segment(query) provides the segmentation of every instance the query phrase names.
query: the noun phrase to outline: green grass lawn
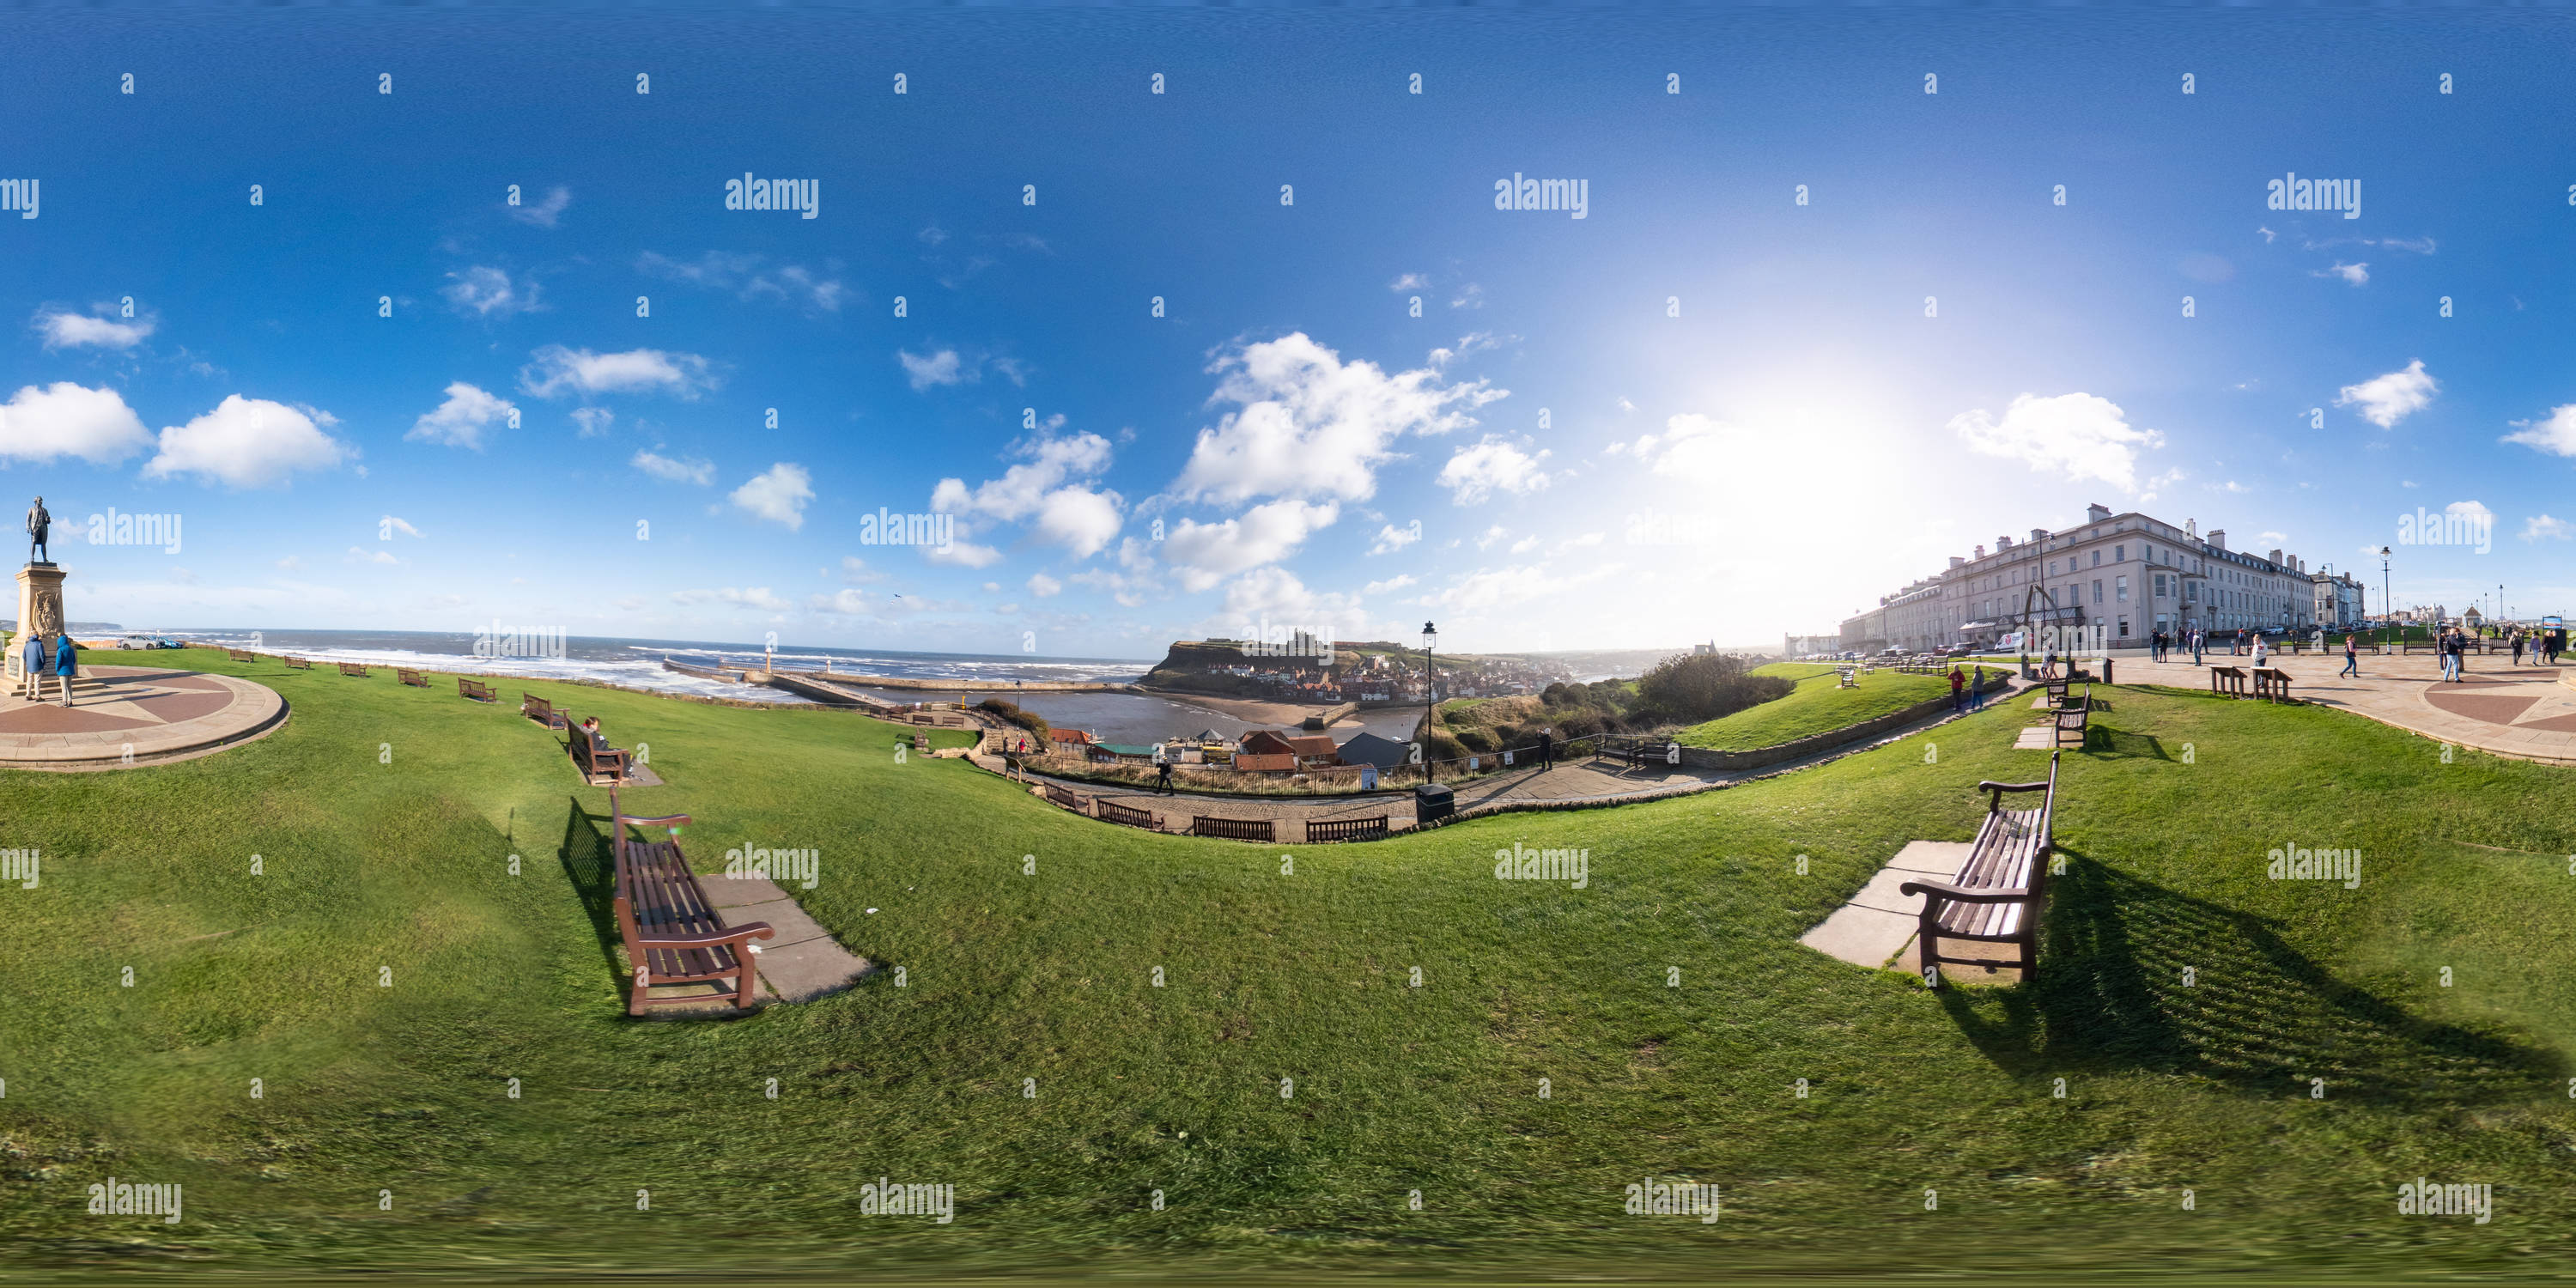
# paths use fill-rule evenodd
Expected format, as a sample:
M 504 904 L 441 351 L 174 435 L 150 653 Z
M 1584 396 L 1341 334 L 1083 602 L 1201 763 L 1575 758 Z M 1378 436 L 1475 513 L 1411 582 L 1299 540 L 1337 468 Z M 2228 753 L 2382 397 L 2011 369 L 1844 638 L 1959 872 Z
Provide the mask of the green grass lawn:
M 1607 810 L 1494 817 L 1378 844 L 1286 849 L 1147 835 L 1066 815 L 958 761 L 894 760 L 895 729 L 844 712 L 743 710 L 564 685 L 528 685 L 637 744 L 670 785 L 632 793 L 629 808 L 697 815 L 683 839 L 703 871 L 740 844 L 822 851 L 806 907 L 856 953 L 899 967 L 837 997 L 730 1022 L 626 1019 L 601 917 L 601 793 L 578 786 L 556 742 L 507 706 L 193 652 L 153 659 L 258 677 L 295 705 L 274 736 L 203 760 L 113 773 L 0 776 L 10 846 L 42 847 L 40 889 L 0 888 L 12 960 L 0 1022 L 0 1272 L 89 1267 L 259 1279 L 335 1266 L 487 1275 L 755 1265 L 767 1273 L 1308 1271 L 1885 1275 L 1924 1268 L 2065 1278 L 2080 1269 L 2557 1273 L 2572 1249 L 2576 978 L 2562 966 L 2576 921 L 2576 777 L 2468 754 L 2327 710 L 2100 688 L 2093 745 L 2065 759 L 2058 836 L 2067 854 L 2035 984 L 1941 992 L 1827 959 L 1795 943 L 1909 839 L 1968 839 L 1980 780 L 2036 777 L 2045 759 L 2008 748 L 2023 712 L 1999 709 L 1814 770 L 1705 795 Z M 1620 1186 L 1652 1174 L 1722 1185 L 1720 1221 L 1622 1216 Z M 2417 1177 L 2495 1186 L 2494 1224 L 2397 1215 L 2394 1186 Z M 106 1178 L 185 1184 L 184 1223 L 84 1214 L 85 1185 Z M 858 1186 L 876 1178 L 956 1185 L 956 1223 L 859 1215 Z M 1588 887 L 1494 880 L 1492 852 L 1519 844 L 1588 850 Z M 2360 886 L 2265 880 L 2266 850 L 2286 844 L 2362 851 Z
M 1675 736 L 1683 745 L 1733 751 L 1764 748 L 1844 727 L 1949 693 L 1947 678 L 1882 669 L 1859 675 L 1856 688 L 1841 689 L 1835 669 L 1800 663 L 1775 663 L 1754 670 L 1755 675 L 1775 675 L 1794 680 L 1797 686 L 1787 695 L 1684 730 Z

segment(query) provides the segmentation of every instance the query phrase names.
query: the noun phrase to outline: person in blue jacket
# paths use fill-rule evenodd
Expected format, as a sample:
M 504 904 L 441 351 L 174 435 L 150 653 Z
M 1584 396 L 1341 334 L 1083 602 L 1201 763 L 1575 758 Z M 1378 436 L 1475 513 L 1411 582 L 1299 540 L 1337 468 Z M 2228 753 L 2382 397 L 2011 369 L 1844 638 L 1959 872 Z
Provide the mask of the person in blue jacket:
M 72 704 L 71 684 L 76 675 L 78 662 L 78 650 L 72 636 L 67 631 L 59 639 L 55 657 L 55 671 L 63 690 L 59 705 L 69 708 Z
M 42 679 L 47 667 L 48 654 L 41 634 L 28 630 L 24 637 L 20 659 L 24 676 L 23 695 L 30 702 L 41 701 Z

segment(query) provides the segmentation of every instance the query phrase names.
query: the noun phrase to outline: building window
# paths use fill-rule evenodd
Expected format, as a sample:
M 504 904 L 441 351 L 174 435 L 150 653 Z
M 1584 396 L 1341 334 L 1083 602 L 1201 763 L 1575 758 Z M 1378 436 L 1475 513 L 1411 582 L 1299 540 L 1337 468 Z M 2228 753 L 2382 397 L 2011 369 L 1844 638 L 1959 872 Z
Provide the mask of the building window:
M 2092 583 L 2093 597 L 2093 603 L 2098 606 L 2104 602 L 2103 595 L 2103 583 L 2101 579 L 2094 579 Z
M 2092 556 L 2092 566 L 2100 566 L 2102 559 L 2102 552 L 2096 549 L 2091 552 Z
M 2115 594 L 2118 602 L 2128 602 L 2129 596 L 2129 579 L 2124 575 L 2116 578 Z
M 2125 562 L 2125 544 L 2120 545 L 2116 545 L 2114 549 L 2114 562 Z

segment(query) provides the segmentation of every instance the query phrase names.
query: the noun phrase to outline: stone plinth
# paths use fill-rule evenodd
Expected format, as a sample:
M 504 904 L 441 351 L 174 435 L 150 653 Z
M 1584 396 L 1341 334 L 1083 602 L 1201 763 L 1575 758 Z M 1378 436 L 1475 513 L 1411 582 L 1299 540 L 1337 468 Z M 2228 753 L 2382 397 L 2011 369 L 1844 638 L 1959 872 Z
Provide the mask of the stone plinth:
M 28 632 L 32 631 L 45 638 L 49 656 L 55 637 L 61 634 L 68 619 L 64 609 L 62 589 L 66 574 L 58 565 L 47 563 L 29 563 L 17 575 L 19 590 L 15 634 L 10 638 L 4 672 L 12 692 L 24 680 L 23 651 Z

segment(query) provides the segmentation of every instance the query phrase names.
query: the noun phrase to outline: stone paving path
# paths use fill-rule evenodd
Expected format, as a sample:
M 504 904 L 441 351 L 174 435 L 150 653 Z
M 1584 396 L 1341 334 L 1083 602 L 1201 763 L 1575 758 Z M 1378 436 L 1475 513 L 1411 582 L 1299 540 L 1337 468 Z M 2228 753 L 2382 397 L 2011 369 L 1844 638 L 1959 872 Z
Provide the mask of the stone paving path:
M 286 720 L 289 707 L 273 689 L 243 678 L 149 666 L 94 665 L 83 662 L 69 708 L 57 705 L 59 690 L 47 682 L 48 701 L 30 702 L 14 693 L 0 696 L 0 763 L 17 767 L 104 768 L 189 758 L 265 735 Z

